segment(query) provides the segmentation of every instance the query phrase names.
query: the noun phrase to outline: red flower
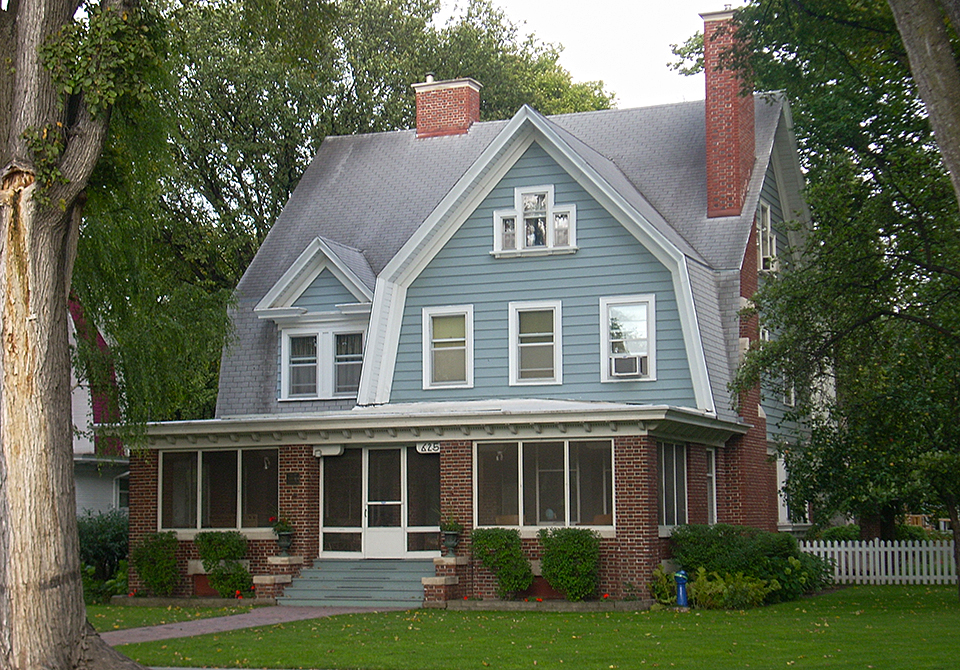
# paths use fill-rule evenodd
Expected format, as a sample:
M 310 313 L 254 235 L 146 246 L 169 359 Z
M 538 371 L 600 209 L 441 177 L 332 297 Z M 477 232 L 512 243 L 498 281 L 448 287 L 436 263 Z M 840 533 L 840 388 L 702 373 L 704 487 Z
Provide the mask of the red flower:
M 536 599 L 537 602 L 543 602 L 542 598 L 538 597 Z
M 604 593 L 602 597 L 604 598 L 602 599 L 607 599 L 609 598 L 609 594 L 608 593 Z

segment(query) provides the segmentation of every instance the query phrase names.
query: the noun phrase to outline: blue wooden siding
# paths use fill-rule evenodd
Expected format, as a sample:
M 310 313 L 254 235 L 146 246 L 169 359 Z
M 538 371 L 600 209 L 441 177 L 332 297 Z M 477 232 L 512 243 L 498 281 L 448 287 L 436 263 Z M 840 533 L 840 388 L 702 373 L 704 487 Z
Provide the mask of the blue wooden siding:
M 530 147 L 408 289 L 391 396 L 392 402 L 530 397 L 666 404 L 696 406 L 681 330 L 671 274 L 536 144 Z M 556 205 L 575 204 L 577 208 L 577 254 L 496 259 L 490 255 L 493 243 L 493 211 L 514 206 L 514 188 L 554 184 Z M 600 297 L 655 293 L 656 297 L 656 382 L 600 383 Z M 509 386 L 509 361 L 508 302 L 539 300 L 562 300 L 563 385 Z M 422 390 L 422 307 L 473 304 L 474 308 L 474 388 L 467 389 Z
M 296 307 L 304 308 L 311 312 L 323 312 L 335 310 L 337 304 L 351 304 L 359 301 L 350 293 L 330 270 L 324 269 L 303 292 L 292 305 Z

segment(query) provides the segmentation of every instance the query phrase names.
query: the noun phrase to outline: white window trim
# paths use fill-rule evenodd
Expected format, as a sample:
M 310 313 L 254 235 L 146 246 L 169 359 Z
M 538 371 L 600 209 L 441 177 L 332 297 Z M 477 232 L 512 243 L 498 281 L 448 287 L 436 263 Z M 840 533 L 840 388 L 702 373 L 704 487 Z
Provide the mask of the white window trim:
M 497 258 L 524 256 L 542 256 L 574 253 L 578 250 L 576 232 L 576 204 L 555 204 L 553 184 L 529 187 L 515 187 L 514 192 L 514 208 L 509 210 L 498 210 L 493 213 L 493 250 L 489 253 Z M 546 235 L 546 244 L 541 247 L 526 248 L 523 244 L 524 234 L 522 201 L 525 194 L 545 192 L 547 196 L 546 217 L 547 226 Z M 569 222 L 568 243 L 562 246 L 555 246 L 554 216 L 558 214 L 567 214 Z M 511 217 L 515 222 L 515 248 L 503 248 L 502 221 Z
M 707 503 L 707 523 L 713 525 L 717 523 L 718 514 L 717 503 L 718 498 L 717 493 L 717 461 L 716 457 L 717 451 L 715 448 L 705 448 L 706 467 L 706 479 L 713 484 L 707 486 L 708 499 Z M 711 509 L 713 514 L 711 519 Z
M 293 401 L 347 398 L 356 397 L 356 392 L 342 393 L 335 393 L 336 375 L 336 335 L 361 334 L 363 349 L 366 345 L 366 334 L 363 328 L 353 325 L 345 324 L 337 327 L 320 330 L 316 328 L 290 328 L 281 330 L 280 381 L 279 401 Z M 312 336 L 317 337 L 317 392 L 313 395 L 291 395 L 289 391 L 290 377 L 290 339 L 296 337 Z
M 562 324 L 561 301 L 509 302 L 509 386 L 548 385 L 562 385 Z M 553 378 L 547 379 L 521 380 L 519 376 L 519 312 L 536 311 L 546 311 L 553 310 L 554 347 L 553 354 L 554 374 Z
M 772 208 L 770 204 L 761 200 L 759 204 L 756 218 L 757 236 L 757 250 L 758 272 L 763 273 L 779 271 L 778 246 L 777 236 L 773 228 L 772 215 Z M 764 254 L 765 249 L 769 250 L 769 254 Z
M 423 390 L 440 389 L 473 388 L 474 380 L 474 348 L 473 305 L 457 305 L 459 306 L 427 307 L 422 308 L 422 336 Z M 465 319 L 465 382 L 438 383 L 433 381 L 432 330 L 432 319 L 436 316 L 448 316 L 451 315 L 463 315 Z
M 656 311 L 654 294 L 607 297 L 600 297 L 600 336 L 601 340 L 600 355 L 601 383 L 634 382 L 647 382 L 656 381 L 657 377 L 656 362 Z M 614 305 L 647 303 L 648 333 L 647 374 L 633 377 L 617 377 L 612 375 L 610 371 L 610 350 L 609 307 Z

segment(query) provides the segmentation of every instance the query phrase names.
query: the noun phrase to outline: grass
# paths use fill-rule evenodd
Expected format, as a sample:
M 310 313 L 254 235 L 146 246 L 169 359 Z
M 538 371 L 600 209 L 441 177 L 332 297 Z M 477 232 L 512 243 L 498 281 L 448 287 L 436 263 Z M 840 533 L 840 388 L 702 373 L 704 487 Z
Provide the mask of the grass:
M 98 632 L 102 632 L 179 622 L 205 618 L 225 616 L 251 611 L 252 606 L 228 607 L 152 607 L 130 606 L 88 605 L 86 609 L 88 619 Z
M 756 668 L 956 669 L 960 650 L 960 612 L 955 587 L 886 587 L 850 588 L 798 602 L 746 611 L 553 613 L 462 612 L 429 610 L 341 616 L 169 641 L 122 646 L 119 650 L 145 665 L 280 668 L 352 668 L 393 670 L 504 669 L 594 669 L 670 667 L 697 669 Z

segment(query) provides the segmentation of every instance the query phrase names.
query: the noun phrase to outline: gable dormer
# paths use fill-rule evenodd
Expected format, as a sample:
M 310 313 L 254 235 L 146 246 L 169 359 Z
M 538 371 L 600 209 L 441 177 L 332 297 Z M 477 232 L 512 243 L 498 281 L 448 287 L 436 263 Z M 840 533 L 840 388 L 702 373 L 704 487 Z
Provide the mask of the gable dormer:
M 293 264 L 259 302 L 254 311 L 260 319 L 273 321 L 279 329 L 280 349 L 279 400 L 310 400 L 355 397 L 358 390 L 375 277 L 362 253 L 358 250 L 318 237 L 310 242 Z

